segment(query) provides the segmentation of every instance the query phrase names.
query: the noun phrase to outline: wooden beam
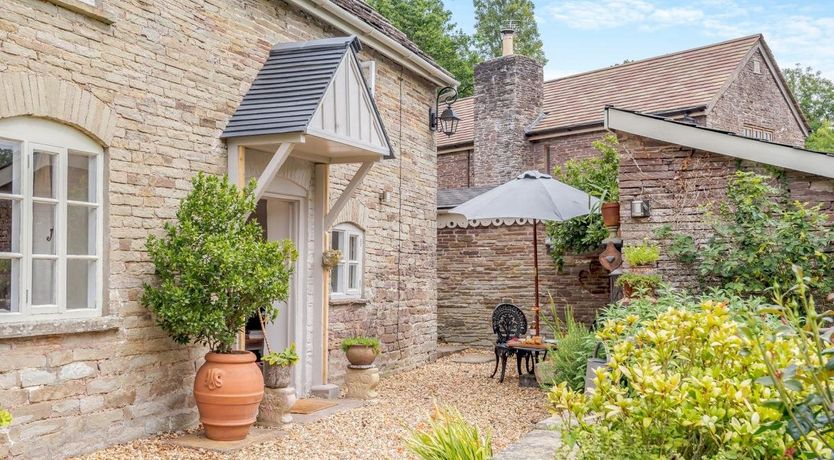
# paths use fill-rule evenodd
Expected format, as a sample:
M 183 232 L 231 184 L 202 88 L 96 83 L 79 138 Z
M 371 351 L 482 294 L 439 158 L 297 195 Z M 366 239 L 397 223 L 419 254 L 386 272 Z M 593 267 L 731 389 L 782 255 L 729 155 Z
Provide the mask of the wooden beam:
M 376 162 L 374 161 L 363 162 L 332 207 L 326 214 L 324 225 L 325 231 L 329 230 L 333 225 L 338 215 L 352 196 L 356 189 L 361 183 L 371 168 Z
M 256 201 L 260 199 L 281 167 L 289 156 L 295 144 L 291 143 L 282 143 L 272 157 L 257 181 L 255 192 L 255 197 Z
M 237 170 L 237 176 L 236 178 L 238 187 L 242 189 L 246 185 L 245 162 L 245 147 L 241 145 L 238 147 Z

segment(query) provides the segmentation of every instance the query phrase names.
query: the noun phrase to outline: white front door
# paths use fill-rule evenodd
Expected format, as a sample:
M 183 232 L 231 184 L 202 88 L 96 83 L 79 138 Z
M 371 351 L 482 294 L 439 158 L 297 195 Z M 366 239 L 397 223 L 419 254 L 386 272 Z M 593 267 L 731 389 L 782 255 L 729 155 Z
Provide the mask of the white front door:
M 267 239 L 275 241 L 289 239 L 298 247 L 298 202 L 276 198 L 267 198 L 267 223 L 266 227 Z M 275 351 L 280 351 L 288 347 L 294 340 L 291 326 L 297 313 L 297 303 L 294 298 L 297 290 L 294 285 L 295 278 L 299 276 L 298 267 L 296 267 L 296 272 L 291 280 L 289 294 L 287 301 L 280 301 L 276 303 L 280 313 L 277 319 L 271 323 L 266 325 L 265 333 L 269 344 Z

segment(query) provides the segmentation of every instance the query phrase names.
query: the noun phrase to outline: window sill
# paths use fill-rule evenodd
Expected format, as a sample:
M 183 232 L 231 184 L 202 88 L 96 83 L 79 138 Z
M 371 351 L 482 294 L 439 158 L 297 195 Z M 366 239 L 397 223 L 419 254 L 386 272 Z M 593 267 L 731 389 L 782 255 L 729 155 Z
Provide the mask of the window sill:
M 59 6 L 99 21 L 108 25 L 112 24 L 116 21 L 111 15 L 107 13 L 100 7 L 93 6 L 79 0 L 44 0 L 48 2 Z
M 0 339 L 5 339 L 31 337 L 54 335 L 65 335 L 107 331 L 119 329 L 120 319 L 111 315 L 107 317 L 85 318 L 70 319 L 50 321 L 34 321 L 7 323 L 0 323 Z
M 363 298 L 331 298 L 329 302 L 330 306 L 361 306 L 366 305 L 370 303 L 369 299 Z

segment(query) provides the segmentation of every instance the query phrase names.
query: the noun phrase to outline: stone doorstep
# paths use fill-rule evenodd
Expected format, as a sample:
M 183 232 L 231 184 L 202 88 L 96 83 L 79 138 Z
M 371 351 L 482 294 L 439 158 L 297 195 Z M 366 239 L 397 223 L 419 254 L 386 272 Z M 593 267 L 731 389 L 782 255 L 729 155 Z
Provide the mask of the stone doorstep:
M 227 453 L 236 451 L 254 445 L 278 439 L 284 435 L 281 430 L 255 427 L 251 427 L 249 434 L 245 439 L 238 441 L 216 441 L 206 438 L 202 432 L 192 433 L 174 438 L 161 440 L 162 443 L 176 446 L 194 449 L 201 449 Z
M 365 405 L 366 401 L 354 399 L 339 399 L 337 405 L 316 411 L 309 414 L 291 414 L 292 418 L 291 424 L 310 424 L 338 413 L 361 407 Z

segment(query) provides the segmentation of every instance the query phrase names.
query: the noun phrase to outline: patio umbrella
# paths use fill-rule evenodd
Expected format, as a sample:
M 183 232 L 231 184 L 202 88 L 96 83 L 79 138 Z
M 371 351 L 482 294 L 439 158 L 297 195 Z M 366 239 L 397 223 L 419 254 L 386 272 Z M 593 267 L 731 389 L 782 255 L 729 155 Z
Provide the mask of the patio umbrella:
M 563 221 L 590 213 L 599 200 L 582 191 L 554 179 L 549 175 L 536 171 L 528 171 L 520 174 L 517 178 L 473 198 L 449 211 L 450 213 L 461 214 L 468 220 L 519 218 L 532 219 L 534 228 L 533 239 L 533 254 L 535 270 L 534 288 L 535 292 L 535 322 L 536 336 L 540 335 L 539 314 L 540 310 L 539 289 L 538 246 L 537 227 L 538 221 Z

